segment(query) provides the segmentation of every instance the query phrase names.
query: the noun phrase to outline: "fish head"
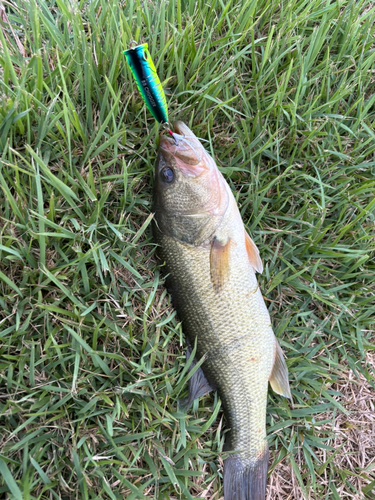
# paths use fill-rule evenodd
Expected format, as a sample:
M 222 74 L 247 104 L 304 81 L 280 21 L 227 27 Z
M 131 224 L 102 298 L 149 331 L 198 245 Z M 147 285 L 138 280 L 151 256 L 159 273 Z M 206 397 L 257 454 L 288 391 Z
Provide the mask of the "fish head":
M 227 184 L 219 171 L 213 158 L 207 153 L 199 140 L 183 122 L 179 121 L 174 124 L 175 135 L 171 137 L 164 134 L 160 134 L 159 150 L 155 168 L 154 183 L 154 206 L 156 222 L 162 232 L 181 241 L 196 245 L 200 244 L 208 239 L 218 226 L 227 208 L 229 199 Z

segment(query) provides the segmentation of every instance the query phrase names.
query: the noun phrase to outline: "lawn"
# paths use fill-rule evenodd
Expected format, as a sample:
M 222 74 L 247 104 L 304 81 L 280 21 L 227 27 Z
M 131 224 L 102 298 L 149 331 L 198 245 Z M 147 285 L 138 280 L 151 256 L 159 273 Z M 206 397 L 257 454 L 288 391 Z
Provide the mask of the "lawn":
M 375 355 L 374 351 L 375 297 L 375 6 L 370 0 L 262 0 L 256 1 L 126 0 L 3 0 L 0 4 L 0 422 L 0 497 L 14 500 L 45 499 L 213 499 L 222 499 L 222 474 L 225 422 L 216 393 L 200 398 L 186 413 L 177 404 L 186 394 L 188 376 L 183 329 L 171 305 L 152 238 L 152 176 L 157 150 L 158 126 L 145 107 L 122 54 L 132 40 L 147 42 L 166 92 L 171 121 L 182 118 L 205 143 L 236 196 L 243 220 L 259 249 L 265 269 L 259 280 L 277 337 L 287 357 L 293 403 L 269 391 L 267 426 L 271 453 L 267 500 L 355 500 L 375 498 Z

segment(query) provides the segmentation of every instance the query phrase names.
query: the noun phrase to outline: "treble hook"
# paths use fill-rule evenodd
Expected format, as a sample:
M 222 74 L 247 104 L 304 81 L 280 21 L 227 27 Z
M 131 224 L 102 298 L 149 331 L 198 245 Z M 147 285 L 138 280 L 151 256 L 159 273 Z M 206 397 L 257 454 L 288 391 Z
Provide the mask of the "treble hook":
M 165 130 L 166 130 L 173 139 L 176 145 L 178 146 L 178 141 L 175 133 L 172 131 L 168 122 L 164 122 L 162 125 L 164 129 Z

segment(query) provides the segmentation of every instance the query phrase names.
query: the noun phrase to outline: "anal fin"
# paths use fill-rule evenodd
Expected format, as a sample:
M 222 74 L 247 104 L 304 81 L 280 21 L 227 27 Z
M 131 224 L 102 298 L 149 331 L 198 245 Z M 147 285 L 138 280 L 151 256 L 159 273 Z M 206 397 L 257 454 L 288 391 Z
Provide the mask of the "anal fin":
M 183 408 L 188 409 L 194 400 L 198 398 L 207 394 L 216 388 L 211 385 L 208 381 L 201 367 L 199 367 L 189 380 L 189 394 L 187 398 L 180 400 L 180 404 Z M 186 353 L 186 361 L 190 358 L 192 352 L 189 346 Z M 197 363 L 193 360 L 190 366 L 191 371 Z
M 284 355 L 281 348 L 278 343 L 278 342 L 275 336 L 275 355 L 273 369 L 270 376 L 269 381 L 273 390 L 278 394 L 282 395 L 288 398 L 292 399 L 289 384 L 288 374 L 288 370 L 285 362 Z

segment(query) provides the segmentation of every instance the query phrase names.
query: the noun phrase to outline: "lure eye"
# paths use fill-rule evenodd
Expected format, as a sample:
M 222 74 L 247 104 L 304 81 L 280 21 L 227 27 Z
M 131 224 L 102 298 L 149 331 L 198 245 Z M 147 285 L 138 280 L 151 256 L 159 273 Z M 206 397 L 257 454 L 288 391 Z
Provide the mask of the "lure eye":
M 171 183 L 174 179 L 174 173 L 172 169 L 168 167 L 165 168 L 161 170 L 161 176 L 164 182 L 169 183 Z
M 146 61 L 148 57 L 146 52 L 144 52 L 144 57 Z

